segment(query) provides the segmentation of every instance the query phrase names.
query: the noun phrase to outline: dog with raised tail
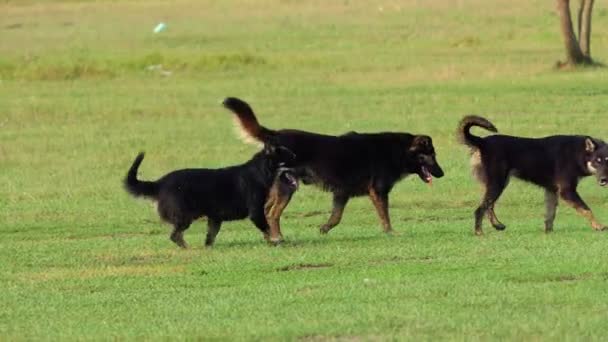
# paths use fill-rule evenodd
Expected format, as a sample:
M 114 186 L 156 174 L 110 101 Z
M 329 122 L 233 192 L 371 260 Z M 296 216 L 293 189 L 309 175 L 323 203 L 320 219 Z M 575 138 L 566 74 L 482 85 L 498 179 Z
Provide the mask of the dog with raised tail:
M 217 169 L 184 169 L 171 172 L 156 181 L 145 181 L 137 178 L 137 172 L 145 156 L 141 152 L 135 159 L 124 180 L 124 187 L 133 196 L 144 197 L 157 201 L 157 210 L 161 219 L 173 225 L 173 230 L 170 236 L 171 241 L 183 248 L 188 248 L 182 235 L 197 218 L 207 217 L 207 231 L 205 246 L 212 246 L 223 222 L 249 218 L 260 231 L 268 242 L 274 244 L 280 243 L 283 239 L 280 229 L 279 220 L 282 212 L 298 187 L 298 181 L 290 167 L 296 155 L 284 147 L 267 143 L 263 150 L 257 153 L 248 161 L 240 165 Z M 280 198 L 286 203 L 276 206 L 276 198 Z
M 437 161 L 432 139 L 428 136 L 394 132 L 366 133 L 352 132 L 338 136 L 321 134 L 291 129 L 273 130 L 260 125 L 252 109 L 246 102 L 236 98 L 226 98 L 222 104 L 234 114 L 244 136 L 254 141 L 262 143 L 274 141 L 294 152 L 296 156 L 294 166 L 298 175 L 305 184 L 312 183 L 333 194 L 333 209 L 328 221 L 320 227 L 321 234 L 327 233 L 340 222 L 345 207 L 350 197 L 368 195 L 375 207 L 385 232 L 390 233 L 392 229 L 388 210 L 389 192 L 398 181 L 410 174 L 417 174 L 423 182 L 431 184 L 433 177 L 441 178 L 444 174 Z
M 545 232 L 552 232 L 559 197 L 589 221 L 594 230 L 603 230 L 607 228 L 597 220 L 591 210 L 577 192 L 577 185 L 582 178 L 594 175 L 601 187 L 608 185 L 608 146 L 604 141 L 587 136 L 567 135 L 558 135 L 539 138 L 528 138 L 496 134 L 485 137 L 481 137 L 471 134 L 470 129 L 475 126 L 497 133 L 496 127 L 489 121 L 482 117 L 470 115 L 461 120 L 458 130 L 459 141 L 471 148 L 473 173 L 486 189 L 481 203 L 474 213 L 475 221 L 474 229 L 477 235 L 483 234 L 482 227 L 483 218 L 486 214 L 495 230 L 503 230 L 507 227 L 499 221 L 494 210 L 495 204 L 503 192 L 512 176 L 544 188 L 546 209 L 545 218 Z

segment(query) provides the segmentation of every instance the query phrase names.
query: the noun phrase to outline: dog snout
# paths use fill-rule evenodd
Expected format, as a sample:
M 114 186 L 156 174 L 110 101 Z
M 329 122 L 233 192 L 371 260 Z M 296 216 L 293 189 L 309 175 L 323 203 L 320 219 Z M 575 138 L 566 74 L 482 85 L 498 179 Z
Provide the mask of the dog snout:
M 439 178 L 443 177 L 444 176 L 444 172 L 441 167 L 437 164 L 435 164 L 431 169 L 431 173 L 434 177 Z

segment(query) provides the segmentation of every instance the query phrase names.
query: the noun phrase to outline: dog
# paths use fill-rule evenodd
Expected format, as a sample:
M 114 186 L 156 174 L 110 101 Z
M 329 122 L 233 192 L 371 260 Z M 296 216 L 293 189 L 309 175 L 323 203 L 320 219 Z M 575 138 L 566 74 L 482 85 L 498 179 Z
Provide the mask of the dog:
M 485 192 L 482 202 L 475 211 L 475 234 L 482 235 L 482 221 L 486 213 L 495 230 L 503 230 L 507 227 L 499 221 L 493 207 L 508 184 L 511 175 L 545 189 L 545 232 L 552 232 L 559 197 L 573 208 L 581 215 L 589 220 L 593 229 L 598 230 L 607 229 L 596 218 L 577 192 L 577 186 L 580 179 L 594 174 L 600 186 L 606 186 L 608 182 L 608 146 L 604 141 L 587 136 L 558 135 L 541 138 L 527 138 L 503 135 L 491 135 L 484 138 L 470 134 L 470 129 L 475 126 L 497 133 L 496 127 L 487 119 L 472 115 L 462 118 L 458 131 L 459 140 L 472 149 L 472 162 L 474 174 L 485 188 Z
M 224 99 L 223 105 L 233 113 L 245 137 L 258 142 L 274 141 L 294 152 L 297 158 L 294 164 L 298 177 L 306 184 L 314 184 L 333 194 L 333 209 L 327 222 L 320 227 L 320 233 L 325 234 L 340 223 L 346 203 L 352 197 L 368 195 L 376 209 L 385 233 L 393 232 L 388 211 L 389 193 L 396 183 L 409 174 L 417 174 L 423 182 L 431 184 L 433 177 L 441 178 L 444 173 L 437 161 L 431 137 L 424 135 L 416 135 L 405 133 L 384 132 L 380 133 L 360 133 L 352 132 L 339 136 L 325 135 L 291 129 L 273 130 L 260 125 L 251 107 L 244 101 L 233 97 Z
M 295 159 L 295 155 L 286 148 L 267 144 L 262 151 L 258 152 L 247 162 L 240 165 L 218 169 L 186 169 L 174 171 L 155 181 L 143 181 L 137 179 L 137 172 L 144 158 L 144 152 L 137 155 L 124 180 L 125 189 L 134 196 L 142 196 L 157 201 L 157 211 L 162 220 L 173 225 L 173 230 L 169 239 L 182 248 L 188 248 L 183 235 L 193 221 L 204 216 L 207 217 L 207 231 L 205 246 L 212 246 L 223 221 L 239 220 L 249 217 L 268 242 L 276 244 L 282 241 L 279 223 L 281 213 L 298 187 L 298 181 L 289 166 Z M 278 207 L 271 201 L 280 196 L 286 203 Z M 273 197 L 268 196 L 272 190 Z

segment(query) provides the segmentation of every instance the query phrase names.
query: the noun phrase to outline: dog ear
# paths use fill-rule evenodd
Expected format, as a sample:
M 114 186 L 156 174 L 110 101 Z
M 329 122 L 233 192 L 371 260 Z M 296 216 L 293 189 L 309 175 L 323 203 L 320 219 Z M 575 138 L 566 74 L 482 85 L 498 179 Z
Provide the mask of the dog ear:
M 411 146 L 410 145 L 410 150 L 424 149 L 432 146 L 432 141 L 430 137 L 425 135 L 417 135 L 413 140 Z
M 275 154 L 275 153 L 277 149 L 274 144 L 266 143 L 263 150 L 264 152 L 264 154 L 268 155 Z
M 585 147 L 586 151 L 590 153 L 594 152 L 596 148 L 596 144 L 595 143 L 592 139 L 588 137 L 588 138 L 585 139 Z

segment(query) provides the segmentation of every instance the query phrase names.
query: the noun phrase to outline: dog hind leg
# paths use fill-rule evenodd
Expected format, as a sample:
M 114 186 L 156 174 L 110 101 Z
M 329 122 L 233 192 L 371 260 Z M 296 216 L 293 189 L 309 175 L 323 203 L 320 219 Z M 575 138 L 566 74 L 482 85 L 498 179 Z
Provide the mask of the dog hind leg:
M 189 247 L 188 246 L 183 237 L 184 231 L 188 229 L 191 224 L 191 222 L 182 222 L 174 224 L 174 228 L 170 236 L 170 240 L 177 244 L 179 247 L 184 248 L 184 249 Z
M 488 177 L 489 180 L 486 186 L 486 191 L 479 207 L 476 209 L 474 214 L 475 218 L 475 235 L 483 235 L 482 224 L 484 215 L 491 209 L 491 215 L 496 217 L 493 211 L 494 205 L 504 190 L 507 184 L 508 177 L 506 175 L 502 175 L 499 177 L 495 177 L 492 179 Z
M 502 223 L 498 219 L 494 210 L 494 203 L 492 206 L 488 208 L 487 214 L 490 221 L 493 227 L 497 230 L 505 230 L 506 226 Z
M 340 223 L 343 213 L 345 207 L 349 199 L 349 197 L 345 195 L 341 194 L 333 193 L 333 205 L 332 212 L 326 224 L 325 224 L 320 227 L 320 233 L 325 234 L 329 232 L 333 228 Z

